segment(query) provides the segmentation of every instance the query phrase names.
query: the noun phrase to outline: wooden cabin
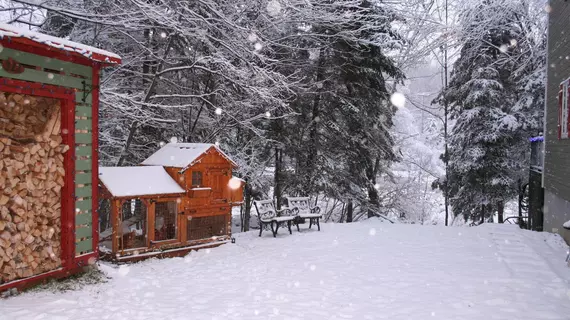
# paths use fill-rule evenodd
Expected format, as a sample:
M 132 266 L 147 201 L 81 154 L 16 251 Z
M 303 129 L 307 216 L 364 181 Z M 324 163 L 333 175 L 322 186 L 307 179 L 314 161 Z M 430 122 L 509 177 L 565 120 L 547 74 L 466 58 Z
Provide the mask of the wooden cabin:
M 97 202 L 97 188 L 92 188 L 92 182 L 97 180 L 97 126 L 100 72 L 103 67 L 120 64 L 120 57 L 106 51 L 4 24 L 0 24 L 0 261 L 0 291 L 21 289 L 47 279 L 62 277 L 80 271 L 97 260 L 97 213 L 94 209 Z
M 148 158 L 138 167 L 100 167 L 101 197 L 108 200 L 110 219 L 102 229 L 100 247 L 103 257 L 119 262 L 140 260 L 151 256 L 179 256 L 195 249 L 220 245 L 231 240 L 231 206 L 242 204 L 243 198 L 243 181 L 232 177 L 232 171 L 237 165 L 214 144 L 182 143 L 171 143 L 164 146 Z

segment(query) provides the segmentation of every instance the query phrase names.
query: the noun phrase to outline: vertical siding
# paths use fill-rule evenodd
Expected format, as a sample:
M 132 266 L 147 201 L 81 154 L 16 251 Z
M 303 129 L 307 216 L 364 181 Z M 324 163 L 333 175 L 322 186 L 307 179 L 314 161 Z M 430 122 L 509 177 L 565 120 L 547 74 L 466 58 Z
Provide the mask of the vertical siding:
M 552 0 L 550 4 L 552 8 L 549 18 L 548 69 L 547 74 L 546 109 L 546 132 L 544 133 L 546 138 L 544 180 L 545 188 L 569 201 L 570 199 L 570 139 L 558 139 L 558 96 L 559 86 L 562 81 L 570 77 L 570 3 L 560 0 Z
M 570 3 L 563 0 L 550 0 L 551 10 L 549 14 L 548 37 L 548 55 L 546 101 L 545 124 L 546 132 L 544 132 L 546 142 L 545 147 L 544 180 L 544 186 L 550 199 L 545 199 L 544 218 L 544 230 L 556 232 L 566 220 L 562 205 L 555 205 L 552 200 L 556 196 L 561 201 L 570 201 L 570 139 L 558 139 L 558 93 L 560 83 L 570 77 Z
M 94 226 L 92 221 L 93 211 L 93 190 L 92 171 L 93 167 L 92 158 L 93 121 L 92 116 L 92 96 L 86 92 L 78 91 L 76 95 L 75 126 L 75 148 L 76 152 L 75 169 L 75 186 L 76 208 L 75 214 L 76 238 L 76 255 L 80 255 L 92 252 L 94 244 L 92 235 Z M 86 83 L 88 93 L 92 82 L 91 75 L 83 79 Z

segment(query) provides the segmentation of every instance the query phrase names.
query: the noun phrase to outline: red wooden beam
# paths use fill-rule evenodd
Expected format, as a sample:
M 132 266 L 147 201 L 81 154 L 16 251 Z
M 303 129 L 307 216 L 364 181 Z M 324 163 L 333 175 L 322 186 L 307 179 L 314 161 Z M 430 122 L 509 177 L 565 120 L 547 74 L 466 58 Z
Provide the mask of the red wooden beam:
M 5 47 L 12 49 L 35 54 L 42 56 L 59 59 L 60 60 L 88 66 L 92 66 L 95 62 L 94 60 L 104 61 L 108 60 L 108 63 L 101 62 L 108 65 L 120 64 L 121 60 L 113 57 L 109 57 L 96 53 L 92 53 L 92 57 L 91 59 L 76 52 L 57 48 L 31 40 L 27 38 L 12 36 L 6 36 L 0 39 L 0 44 Z
M 75 220 L 75 133 L 75 93 L 69 99 L 63 100 L 62 109 L 62 133 L 63 143 L 70 146 L 70 149 L 64 154 L 65 182 L 62 194 L 61 229 L 62 233 L 61 237 L 63 242 L 62 245 L 63 256 L 65 260 L 63 264 L 66 269 L 74 269 L 75 245 L 75 231 L 76 227 Z

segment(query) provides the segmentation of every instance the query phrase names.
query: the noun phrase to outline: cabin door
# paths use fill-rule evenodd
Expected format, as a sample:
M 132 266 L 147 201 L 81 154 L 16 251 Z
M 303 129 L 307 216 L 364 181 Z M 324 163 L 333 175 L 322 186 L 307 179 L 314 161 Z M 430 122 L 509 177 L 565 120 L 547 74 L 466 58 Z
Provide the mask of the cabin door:
M 212 203 L 224 203 L 228 201 L 224 193 L 225 193 L 226 187 L 229 180 L 229 174 L 228 170 L 218 169 L 214 169 L 208 171 L 210 183 L 212 190 Z

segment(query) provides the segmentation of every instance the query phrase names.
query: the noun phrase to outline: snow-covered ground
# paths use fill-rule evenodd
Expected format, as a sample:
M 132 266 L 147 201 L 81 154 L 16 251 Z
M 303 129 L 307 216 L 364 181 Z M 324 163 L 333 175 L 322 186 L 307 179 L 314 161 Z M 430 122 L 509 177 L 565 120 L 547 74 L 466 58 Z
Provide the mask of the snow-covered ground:
M 111 279 L 105 283 L 86 286 L 79 290 L 53 293 L 49 291 L 32 292 L 0 301 L 0 319 L 54 319 L 138 319 L 383 319 L 397 320 L 420 319 L 530 319 L 570 319 L 570 269 L 564 265 L 565 249 L 563 242 L 554 235 L 520 230 L 516 226 L 490 225 L 468 228 L 388 224 L 376 220 L 350 224 L 324 224 L 321 232 L 305 230 L 290 235 L 282 230 L 277 238 L 271 238 L 269 231 L 260 239 L 255 232 L 236 235 L 237 242 L 214 249 L 195 252 L 184 258 L 153 260 L 119 268 L 109 265 L 100 266 Z

